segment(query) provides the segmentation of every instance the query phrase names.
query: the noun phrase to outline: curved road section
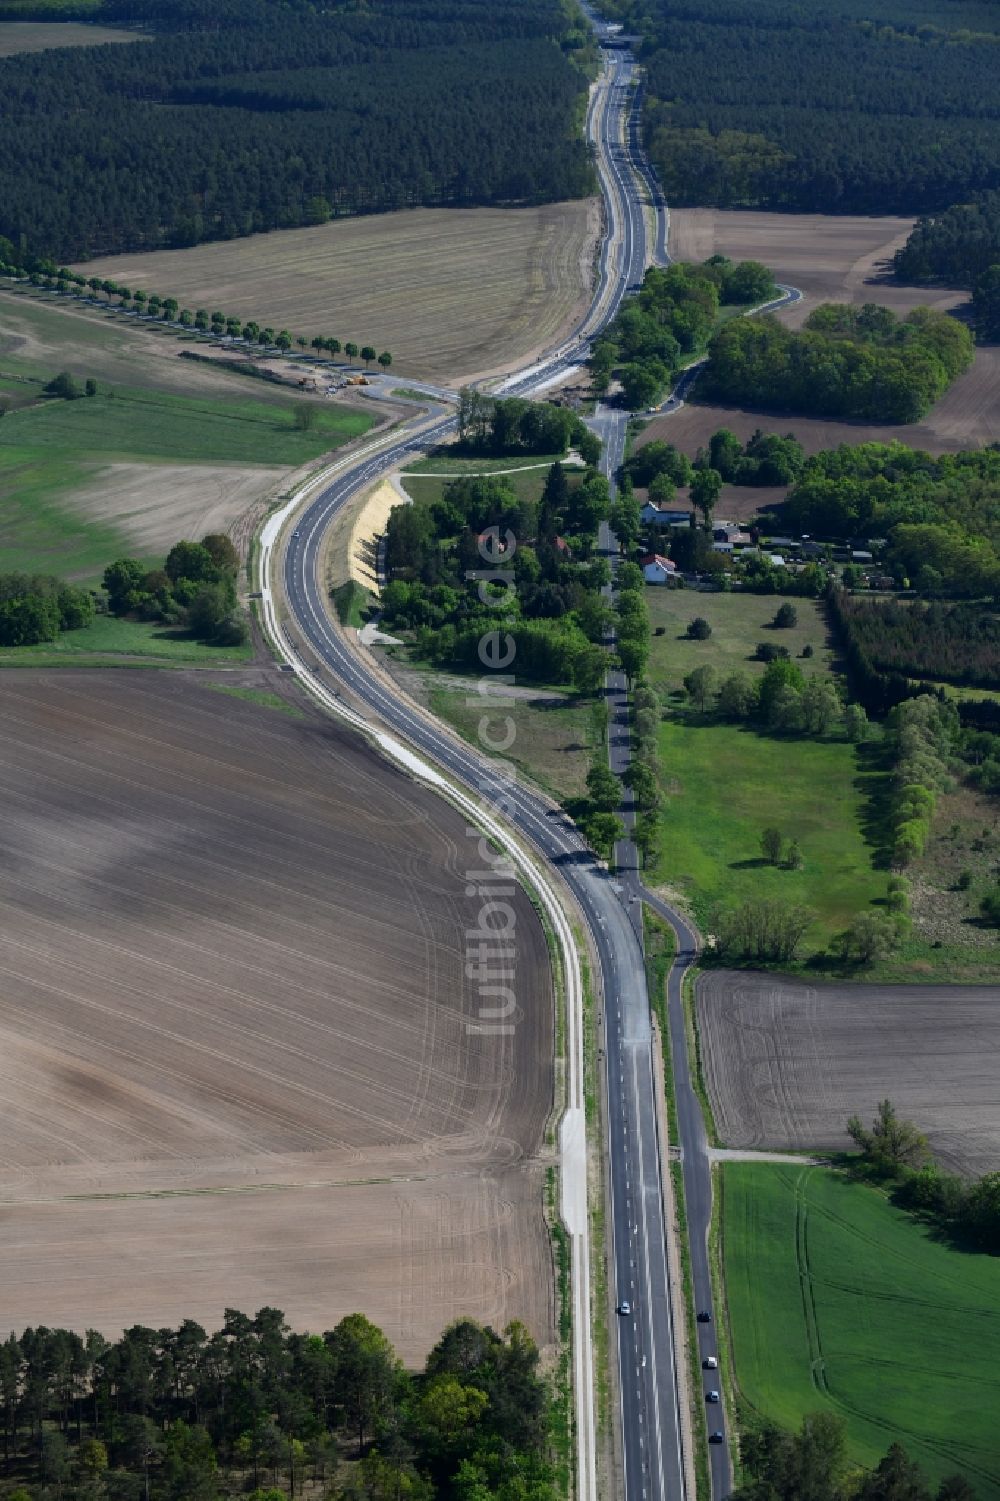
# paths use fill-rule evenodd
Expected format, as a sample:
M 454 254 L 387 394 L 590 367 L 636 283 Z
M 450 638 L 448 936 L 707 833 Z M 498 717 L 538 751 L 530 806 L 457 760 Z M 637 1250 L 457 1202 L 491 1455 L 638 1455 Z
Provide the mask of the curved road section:
M 603 1025 L 608 1107 L 608 1140 L 622 1458 L 626 1501 L 681 1501 L 688 1493 L 677 1380 L 678 1346 L 684 1341 L 673 1325 L 661 1175 L 664 1155 L 660 1140 L 640 915 L 644 892 L 633 855 L 621 881 L 610 878 L 561 811 L 532 789 L 515 784 L 388 685 L 330 621 L 321 568 L 323 539 L 337 511 L 377 477 L 440 442 L 455 427 L 452 413 L 438 407 L 429 418 L 385 442 L 374 442 L 346 462 L 302 511 L 283 555 L 281 577 L 284 602 L 305 645 L 302 652 L 281 640 L 282 648 L 314 681 L 326 703 L 337 702 L 329 677 L 413 751 L 490 809 L 500 807 L 523 843 L 563 877 L 585 917 L 599 957 L 604 1001 Z M 501 390 L 535 395 L 586 358 L 590 340 L 616 312 L 627 290 L 641 280 L 648 256 L 643 198 L 654 180 L 636 158 L 634 67 L 627 54 L 615 54 L 593 92 L 587 124 L 599 164 L 607 232 L 591 309 L 569 340 L 539 364 L 508 379 Z M 679 959 L 671 981 L 671 1031 L 681 1017 L 674 1045 L 686 1186 L 699 1213 L 692 1220 L 692 1260 L 698 1300 L 711 1307 L 706 1238 L 711 1179 L 701 1117 L 686 1073 L 683 1022 L 679 1007 L 680 976 L 695 954 L 695 939 L 676 914 L 653 900 L 679 933 Z M 592 1379 L 578 1372 L 577 1409 L 580 1460 L 579 1495 L 586 1501 L 595 1493 L 593 1411 L 579 1389 Z M 612 475 L 623 453 L 625 429 L 619 413 L 603 423 Z M 712 1449 L 713 1492 L 720 1498 L 731 1488 L 727 1446 Z M 264 569 L 284 514 L 269 521 Z M 663 206 L 658 208 L 657 250 L 666 247 Z M 273 633 L 280 634 L 265 576 L 265 600 Z M 403 746 L 386 738 L 384 746 L 403 760 Z M 583 1149 L 564 1138 L 564 1150 Z

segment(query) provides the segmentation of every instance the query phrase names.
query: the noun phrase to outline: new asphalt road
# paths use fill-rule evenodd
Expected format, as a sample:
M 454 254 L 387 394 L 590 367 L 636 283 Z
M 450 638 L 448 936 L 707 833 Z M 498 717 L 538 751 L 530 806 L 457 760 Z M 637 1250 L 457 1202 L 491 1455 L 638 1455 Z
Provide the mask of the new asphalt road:
M 566 816 L 532 789 L 513 783 L 387 685 L 332 623 L 327 612 L 321 562 L 323 539 L 336 512 L 374 479 L 434 445 L 454 428 L 451 414 L 440 410 L 421 426 L 342 473 L 300 515 L 283 557 L 284 599 L 304 641 L 307 664 L 328 683 L 332 679 L 416 750 L 496 808 L 564 878 L 586 918 L 598 953 L 604 998 L 602 1060 L 606 1070 L 614 1276 L 624 1492 L 627 1501 L 672 1501 L 687 1495 L 677 1383 L 677 1345 L 673 1323 L 661 1182 L 662 1154 L 656 1105 L 650 1020 L 641 937 L 641 888 L 632 850 L 620 879 L 612 878 L 595 860 Z M 505 382 L 505 392 L 535 393 L 584 359 L 590 339 L 616 310 L 628 288 L 640 282 L 647 258 L 642 186 L 634 168 L 637 138 L 627 119 L 634 65 L 625 54 L 611 60 L 587 119 L 600 164 L 607 230 L 592 307 L 572 338 L 545 361 Z M 710 1204 L 711 1186 L 707 1154 L 689 1146 L 705 1133 L 687 1080 L 695 1120 L 685 1109 L 681 1119 L 686 1181 L 689 1159 L 696 1204 Z M 623 683 L 612 675 L 609 687 L 616 770 L 623 766 L 629 732 Z M 624 413 L 607 413 L 602 417 L 610 465 L 619 463 L 624 443 Z M 725 1445 L 712 1449 L 716 1497 L 730 1489 Z M 706 1253 L 703 1282 L 694 1256 L 698 1293 L 710 1307 Z M 672 975 L 671 1016 L 679 1012 L 679 981 Z M 687 1053 L 675 1043 L 675 1069 L 681 1070 Z M 686 964 L 695 950 L 689 932 L 683 941 Z

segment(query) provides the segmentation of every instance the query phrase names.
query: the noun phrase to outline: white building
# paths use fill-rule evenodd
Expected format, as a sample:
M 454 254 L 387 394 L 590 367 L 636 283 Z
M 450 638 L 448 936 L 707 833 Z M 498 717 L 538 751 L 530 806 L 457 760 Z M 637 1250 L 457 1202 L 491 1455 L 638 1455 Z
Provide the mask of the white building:
M 668 584 L 676 582 L 678 575 L 677 567 L 673 560 L 657 554 L 649 554 L 640 559 L 646 583 L 651 584 Z
M 655 525 L 660 527 L 673 526 L 687 526 L 691 524 L 692 514 L 690 510 L 664 506 L 647 500 L 640 513 L 642 524 L 647 525 Z

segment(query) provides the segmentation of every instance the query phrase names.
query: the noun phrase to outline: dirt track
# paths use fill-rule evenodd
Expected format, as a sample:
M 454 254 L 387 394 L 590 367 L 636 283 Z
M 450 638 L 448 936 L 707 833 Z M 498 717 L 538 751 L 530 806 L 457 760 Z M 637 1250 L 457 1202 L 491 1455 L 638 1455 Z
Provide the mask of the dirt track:
M 980 1173 L 1000 1168 L 1000 1077 L 996 1065 L 1000 1039 L 1000 988 L 811 984 L 774 975 L 714 970 L 698 979 L 697 1010 L 706 1083 L 721 1141 L 732 1148 L 843 1150 L 851 1145 L 844 1126 L 851 1113 L 870 1119 L 879 1100 L 890 1096 L 900 1112 L 927 1132 L 934 1155 L 949 1169 Z
M 527 898 L 516 897 L 518 1013 L 513 1037 L 470 1033 L 481 1002 L 465 972 L 465 930 L 475 925 L 480 901 L 465 895 L 466 869 L 477 863 L 459 816 L 311 711 L 299 719 L 224 695 L 180 674 L 16 671 L 0 677 L 0 781 L 6 809 L 0 836 L 0 1092 L 6 1124 L 0 1193 L 0 1281 L 8 1326 L 42 1322 L 113 1330 L 135 1320 L 165 1325 L 190 1315 L 215 1324 L 226 1306 L 282 1306 L 298 1327 L 324 1328 L 355 1307 L 377 1318 L 406 1358 L 418 1358 L 448 1320 L 464 1312 L 499 1321 L 522 1316 L 544 1342 L 551 1331 L 551 1284 L 536 1153 L 552 1098 L 552 1001 L 544 936 Z M 284 680 L 264 669 L 245 678 L 270 692 Z

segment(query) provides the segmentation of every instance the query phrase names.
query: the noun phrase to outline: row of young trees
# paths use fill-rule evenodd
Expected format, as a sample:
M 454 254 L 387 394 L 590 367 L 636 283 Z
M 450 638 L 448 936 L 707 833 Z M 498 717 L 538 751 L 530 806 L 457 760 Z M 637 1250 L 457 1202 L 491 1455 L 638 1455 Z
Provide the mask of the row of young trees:
M 236 583 L 240 559 L 230 539 L 222 534 L 208 534 L 199 542 L 179 541 L 167 555 L 162 568 L 149 570 L 137 558 L 118 558 L 106 568 L 102 579 L 110 611 L 117 616 L 134 616 L 188 629 L 200 639 L 215 645 L 236 646 L 248 640 L 248 626 L 237 604 Z
M 732 320 L 716 333 L 710 344 L 708 362 L 699 380 L 699 394 L 716 400 L 752 404 L 805 415 L 906 423 L 919 420 L 972 360 L 974 351 L 969 331 L 952 317 L 928 308 L 915 308 L 901 320 L 889 309 L 868 304 L 861 308 L 827 303 L 814 310 L 801 331 L 793 331 L 773 317 Z
M 0 239 L 0 274 L 42 289 L 79 298 L 104 296 L 109 306 L 114 298 L 120 310 L 219 338 L 286 353 L 295 345 L 302 351 L 312 348 L 317 354 L 346 355 L 349 362 L 360 357 L 368 368 L 375 361 L 386 371 L 393 364 L 391 351 L 378 352 L 375 346 L 351 341 L 344 343 L 334 337 L 315 335 L 310 339 L 251 319 L 246 320 L 215 310 L 182 308 L 176 297 L 159 295 L 93 276 L 86 277 L 65 267 L 58 268 L 51 262 L 40 263 L 28 255 L 19 264 L 19 254 L 9 240 Z
M 956 751 L 960 728 L 957 711 L 953 705 L 929 694 L 922 694 L 897 704 L 889 716 L 887 728 L 894 761 L 892 808 L 893 842 L 893 864 L 903 868 L 924 852 L 938 795 L 951 786 L 950 762 Z
M 526 1501 L 554 1501 L 557 1491 L 548 1452 L 551 1400 L 533 1341 L 523 1325 L 512 1323 L 502 1334 L 464 1319 L 446 1330 L 418 1373 L 407 1372 L 383 1333 L 360 1314 L 349 1315 L 324 1334 L 294 1334 L 277 1309 L 263 1308 L 254 1316 L 227 1309 L 222 1328 L 211 1334 L 189 1319 L 174 1330 L 132 1326 L 117 1340 L 38 1326 L 0 1343 L 0 1405 L 6 1473 L 17 1477 L 8 1501 L 219 1501 L 222 1497 L 250 1493 L 253 1501 L 278 1501 L 305 1495 L 374 1501 Z
M 594 47 L 575 10 L 554 0 L 500 0 L 486 7 L 473 0 L 398 0 L 391 6 L 272 4 L 259 0 L 105 0 L 88 11 L 88 19 L 140 27 L 152 44 L 60 49 L 7 58 L 0 68 L 0 107 L 9 131 L 0 166 L 0 233 L 40 255 L 73 261 L 104 253 L 156 249 L 322 222 L 327 218 L 417 205 L 557 201 L 593 192 L 594 170 L 579 127 Z
M 617 316 L 594 341 L 589 361 L 593 384 L 598 391 L 605 391 L 617 369 L 625 402 L 631 409 L 640 409 L 657 400 L 684 364 L 704 349 L 717 322 L 721 304 L 750 307 L 777 295 L 771 271 L 756 261 L 734 264 L 723 256 L 715 256 L 701 266 L 679 261 L 666 268 L 649 268 L 639 291 L 626 299 Z

